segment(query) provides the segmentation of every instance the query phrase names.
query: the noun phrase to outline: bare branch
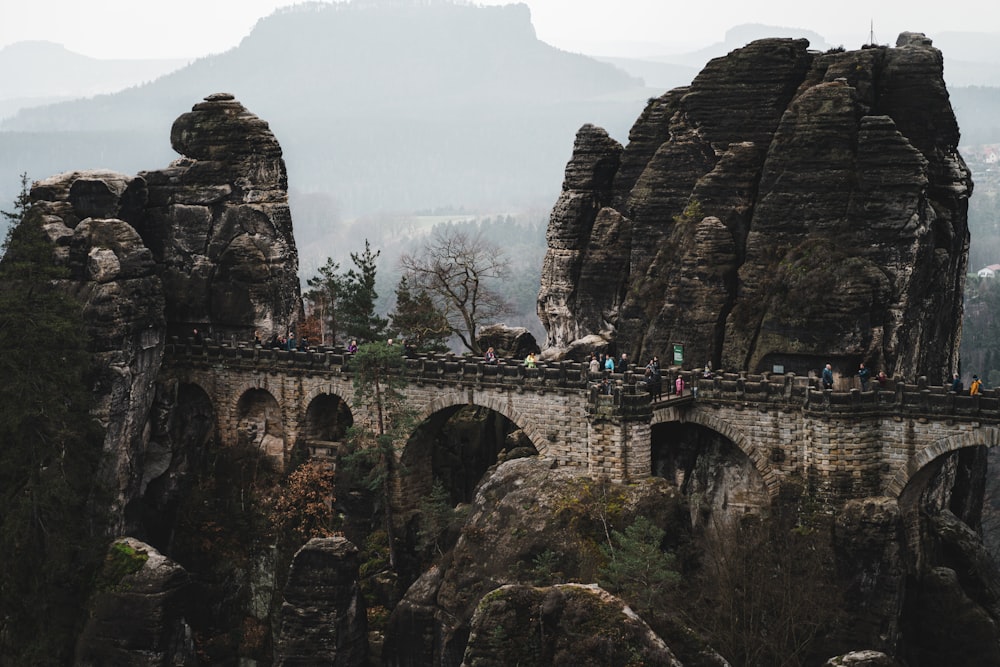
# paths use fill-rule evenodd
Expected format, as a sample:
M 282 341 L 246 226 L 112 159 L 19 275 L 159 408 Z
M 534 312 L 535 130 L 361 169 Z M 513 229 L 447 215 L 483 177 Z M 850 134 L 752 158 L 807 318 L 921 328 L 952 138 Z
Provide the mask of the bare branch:
M 476 333 L 479 327 L 513 311 L 510 304 L 499 291 L 501 283 L 510 276 L 509 260 L 500 247 L 483 239 L 480 234 L 471 235 L 463 230 L 446 229 L 432 234 L 417 255 L 404 254 L 400 260 L 401 267 L 414 285 L 426 291 L 447 319 L 452 331 L 471 352 L 482 353 L 476 341 Z

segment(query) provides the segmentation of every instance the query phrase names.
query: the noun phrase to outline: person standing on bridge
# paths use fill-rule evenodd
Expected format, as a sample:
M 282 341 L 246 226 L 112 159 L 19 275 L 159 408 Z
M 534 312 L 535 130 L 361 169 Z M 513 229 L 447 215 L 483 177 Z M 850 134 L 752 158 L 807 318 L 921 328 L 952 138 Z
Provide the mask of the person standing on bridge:
M 859 367 L 858 376 L 860 378 L 861 388 L 862 392 L 867 392 L 869 388 L 870 371 L 866 368 L 864 363 L 862 362 Z
M 627 353 L 622 353 L 619 360 L 617 365 L 616 372 L 623 374 L 627 371 L 628 367 Z
M 613 372 L 615 367 L 614 361 L 612 355 L 607 355 L 604 363 L 604 367 L 606 371 Z
M 588 369 L 589 373 L 599 373 L 601 369 L 600 361 L 598 359 L 596 353 L 592 353 L 591 356 Z
M 679 397 L 683 395 L 685 384 L 683 377 L 679 372 L 675 381 L 675 387 L 676 395 Z
M 647 391 L 651 395 L 651 401 L 659 401 L 662 397 L 662 379 L 659 367 L 654 356 L 645 369 L 645 380 Z
M 822 372 L 822 385 L 824 390 L 829 390 L 833 388 L 833 378 L 832 365 L 828 363 Z

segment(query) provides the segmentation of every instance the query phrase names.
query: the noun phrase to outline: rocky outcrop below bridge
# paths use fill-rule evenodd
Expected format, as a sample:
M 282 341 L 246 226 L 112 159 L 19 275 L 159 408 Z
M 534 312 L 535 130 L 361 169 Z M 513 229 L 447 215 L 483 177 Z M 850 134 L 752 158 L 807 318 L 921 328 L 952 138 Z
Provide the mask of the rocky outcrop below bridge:
M 891 375 L 947 377 L 956 369 L 968 244 L 967 202 L 972 190 L 970 174 L 957 150 L 959 133 L 943 78 L 943 56 L 923 34 L 903 33 L 894 48 L 873 46 L 853 51 L 813 52 L 803 39 L 763 39 L 710 62 L 689 85 L 651 100 L 633 127 L 624 148 L 598 127 L 584 126 L 578 133 L 560 198 L 551 215 L 538 311 L 547 332 L 544 357 L 581 357 L 595 347 L 594 335 L 617 350 L 644 359 L 681 342 L 688 363 L 755 372 L 779 366 L 802 375 L 832 362 L 836 370 L 851 372 L 862 361 Z

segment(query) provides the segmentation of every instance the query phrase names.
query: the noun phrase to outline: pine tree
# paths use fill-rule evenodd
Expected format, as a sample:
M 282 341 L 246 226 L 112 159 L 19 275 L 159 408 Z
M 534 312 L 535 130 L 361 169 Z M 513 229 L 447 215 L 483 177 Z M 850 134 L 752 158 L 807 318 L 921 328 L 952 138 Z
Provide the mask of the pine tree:
M 445 316 L 435 305 L 431 298 L 425 290 L 420 289 L 415 292 L 411 291 L 407 277 L 403 275 L 396 289 L 396 311 L 390 314 L 394 335 L 405 339 L 408 348 L 418 352 L 442 352 L 448 350 L 447 341 L 451 334 L 451 328 Z
M 419 528 L 417 534 L 417 548 L 423 551 L 433 551 L 436 556 L 443 556 L 442 541 L 456 514 L 448 491 L 440 480 L 435 480 L 430 493 L 420 499 L 419 505 L 420 519 Z
M 377 494 L 378 508 L 382 515 L 389 544 L 389 561 L 394 566 L 396 562 L 394 531 L 391 500 L 391 484 L 393 476 L 399 474 L 395 457 L 395 444 L 404 441 L 412 433 L 415 417 L 407 407 L 401 391 L 402 379 L 401 368 L 403 361 L 400 347 L 381 342 L 362 344 L 350 360 L 350 369 L 354 375 L 354 389 L 357 400 L 364 407 L 369 419 L 367 423 L 358 421 L 347 433 L 348 453 L 338 465 L 338 475 L 351 478 Z
M 344 293 L 346 283 L 344 276 L 339 274 L 340 265 L 331 258 L 327 258 L 325 265 L 320 268 L 317 276 L 307 280 L 307 284 L 311 289 L 303 295 L 306 301 L 310 304 L 311 315 L 315 316 L 321 323 L 319 335 L 321 343 L 336 344 L 339 331 L 338 312 L 339 302 Z
M 92 398 L 87 381 L 90 365 L 81 306 L 58 286 L 66 271 L 55 264 L 52 245 L 41 226 L 41 217 L 21 202 L 16 214 L 4 214 L 17 223 L 8 233 L 0 266 L 0 404 L 0 555 L 0 664 L 70 664 L 73 638 L 89 580 L 103 550 L 101 521 L 88 510 L 88 499 L 99 492 L 93 486 L 101 449 L 101 438 L 90 417 Z
M 640 610 L 647 610 L 653 608 L 658 598 L 679 580 L 679 574 L 674 570 L 675 556 L 659 549 L 665 533 L 647 518 L 640 515 L 623 533 L 612 529 L 608 544 L 601 545 L 601 551 L 608 563 L 600 571 L 601 585 L 620 596 Z
M 23 220 L 30 205 L 30 190 L 29 186 L 30 182 L 27 173 L 23 172 L 20 177 L 21 188 L 17 197 L 15 198 L 13 211 L 0 210 L 0 214 L 10 225 L 5 236 L 3 251 L 5 251 L 8 244 L 10 235 L 15 227 Z M 0 252 L 1 257 L 4 252 Z
M 366 238 L 364 253 L 351 253 L 350 257 L 355 266 L 347 272 L 340 305 L 340 320 L 347 337 L 362 342 L 372 342 L 385 338 L 388 324 L 388 319 L 375 315 L 375 306 L 378 296 L 375 288 L 376 278 L 376 263 L 381 251 L 372 252 L 369 242 Z

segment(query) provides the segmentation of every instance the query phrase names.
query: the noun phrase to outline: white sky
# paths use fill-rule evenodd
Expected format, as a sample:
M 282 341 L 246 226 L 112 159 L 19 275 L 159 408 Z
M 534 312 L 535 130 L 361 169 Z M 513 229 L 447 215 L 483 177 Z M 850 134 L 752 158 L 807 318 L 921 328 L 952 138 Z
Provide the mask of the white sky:
M 746 22 L 812 30 L 825 37 L 828 43 L 855 48 L 868 41 L 871 22 L 878 43 L 894 43 L 897 33 L 908 29 L 931 35 L 944 31 L 1000 32 L 1000 4 L 978 0 L 935 2 L 907 0 L 832 0 L 828 2 L 723 0 L 674 2 L 667 0 L 526 0 L 539 39 L 560 48 L 600 55 L 624 52 L 615 43 L 630 42 L 656 44 L 647 48 L 634 43 L 628 55 L 686 52 L 722 40 L 727 29 Z M 0 0 L 0 47 L 24 40 L 45 40 L 62 44 L 71 51 L 98 58 L 190 58 L 221 52 L 237 45 L 259 19 L 294 1 L 286 0 L 101 0 L 92 3 L 79 0 Z M 477 4 L 510 4 L 510 0 L 480 0 Z

